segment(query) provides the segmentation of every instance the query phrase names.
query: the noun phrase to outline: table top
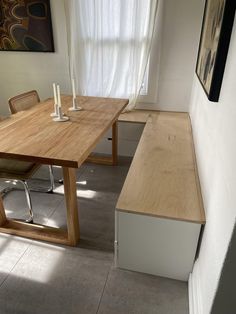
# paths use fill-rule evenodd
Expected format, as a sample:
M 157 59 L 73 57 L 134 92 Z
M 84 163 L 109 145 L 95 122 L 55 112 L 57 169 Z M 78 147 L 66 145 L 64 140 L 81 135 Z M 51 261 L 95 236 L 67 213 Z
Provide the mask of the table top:
M 121 99 L 78 96 L 77 99 L 78 105 L 84 109 L 76 112 L 68 112 L 68 108 L 72 106 L 72 96 L 62 95 L 62 111 L 71 119 L 67 122 L 54 122 L 50 116 L 54 110 L 53 99 L 49 99 L 33 107 L 29 110 L 15 114 L 0 122 L 0 158 L 10 158 L 27 161 L 31 161 L 43 164 L 50 164 L 68 167 L 76 168 L 80 166 L 105 133 L 117 119 L 119 115 L 128 103 L 128 99 Z

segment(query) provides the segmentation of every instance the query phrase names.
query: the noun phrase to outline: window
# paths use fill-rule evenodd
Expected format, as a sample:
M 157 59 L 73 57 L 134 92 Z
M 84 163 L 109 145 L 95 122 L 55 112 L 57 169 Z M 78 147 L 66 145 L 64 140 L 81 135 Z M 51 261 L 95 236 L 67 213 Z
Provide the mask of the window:
M 69 1 L 68 3 L 70 14 L 68 20 L 70 27 L 70 36 L 69 40 L 71 45 L 70 49 L 71 71 L 80 85 L 82 94 L 87 95 L 130 98 L 130 103 L 134 104 L 140 91 L 140 87 L 142 83 L 141 92 L 143 98 L 149 96 L 150 79 L 150 73 L 148 65 L 143 81 L 143 75 L 146 65 L 152 39 L 157 9 L 158 0 L 131 0 L 127 1 L 123 0 L 112 1 L 108 0 Z

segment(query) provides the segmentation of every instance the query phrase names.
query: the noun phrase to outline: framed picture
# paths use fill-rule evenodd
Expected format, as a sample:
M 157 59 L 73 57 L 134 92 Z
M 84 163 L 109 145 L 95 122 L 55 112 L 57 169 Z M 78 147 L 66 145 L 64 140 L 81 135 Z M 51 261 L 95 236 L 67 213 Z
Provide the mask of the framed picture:
M 0 0 L 0 50 L 5 51 L 24 51 L 47 52 L 53 52 L 54 48 L 50 6 L 50 0 Z
M 230 40 L 234 20 L 236 1 L 234 0 L 206 0 L 200 42 L 196 69 L 196 73 L 206 93 L 209 100 L 217 102 L 219 98 L 227 56 Z

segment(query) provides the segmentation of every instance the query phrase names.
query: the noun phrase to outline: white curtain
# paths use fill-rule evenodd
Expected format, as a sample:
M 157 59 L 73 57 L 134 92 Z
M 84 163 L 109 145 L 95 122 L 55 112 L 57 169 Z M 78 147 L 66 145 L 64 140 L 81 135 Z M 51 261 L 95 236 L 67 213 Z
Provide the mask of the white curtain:
M 65 0 L 65 4 L 68 30 L 68 37 L 70 68 L 71 77 L 75 78 L 77 92 L 82 95 L 112 97 L 129 98 L 130 102 L 127 108 L 129 110 L 133 109 L 140 91 L 149 57 L 157 14 L 158 0 Z

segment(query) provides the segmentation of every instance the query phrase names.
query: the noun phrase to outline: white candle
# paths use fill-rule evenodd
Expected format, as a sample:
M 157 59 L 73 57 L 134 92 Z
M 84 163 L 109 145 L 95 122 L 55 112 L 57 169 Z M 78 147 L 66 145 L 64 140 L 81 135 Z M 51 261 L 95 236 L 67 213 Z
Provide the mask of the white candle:
M 61 86 L 57 85 L 57 93 L 58 107 L 61 108 L 61 100 L 60 91 L 60 87 Z
M 57 84 L 53 83 L 53 87 L 54 99 L 54 104 L 57 104 L 57 98 L 56 85 Z
M 75 86 L 75 82 L 73 78 L 72 79 L 72 88 L 73 96 L 74 100 L 76 97 Z

